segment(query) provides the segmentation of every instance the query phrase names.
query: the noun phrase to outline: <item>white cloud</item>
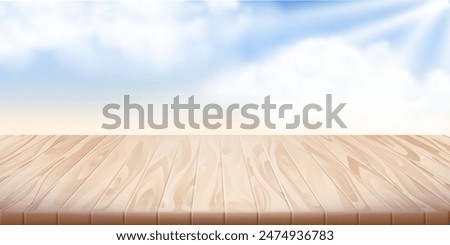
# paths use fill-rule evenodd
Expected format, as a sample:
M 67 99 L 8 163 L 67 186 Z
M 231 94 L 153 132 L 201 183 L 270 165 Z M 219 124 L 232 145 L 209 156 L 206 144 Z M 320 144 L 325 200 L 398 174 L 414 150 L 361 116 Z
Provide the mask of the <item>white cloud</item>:
M 364 48 L 355 48 L 343 39 L 335 38 L 316 38 L 302 41 L 284 48 L 267 57 L 262 61 L 247 65 L 240 69 L 224 72 L 202 88 L 203 97 L 215 101 L 219 100 L 223 103 L 240 102 L 261 102 L 266 95 L 271 95 L 275 103 L 292 103 L 300 106 L 314 102 L 324 104 L 325 93 L 332 93 L 336 102 L 348 102 L 347 107 L 342 112 L 342 116 L 345 120 L 349 129 L 337 132 L 351 133 L 450 133 L 450 111 L 448 107 L 450 103 L 450 74 L 440 70 L 433 71 L 424 79 L 420 81 L 406 68 L 396 54 L 386 42 L 375 43 Z
M 229 47 L 247 40 L 239 39 L 249 30 L 267 34 L 276 29 L 297 21 L 297 12 L 290 15 L 269 8 L 256 10 L 235 1 L 185 4 L 181 2 L 156 3 L 152 2 L 70 2 L 61 3 L 18 3 L 4 2 L 0 4 L 0 66 L 13 66 L 26 64 L 39 51 L 52 51 L 64 56 L 76 65 L 87 66 L 100 65 L 97 60 L 88 62 L 97 55 L 101 55 L 96 45 L 106 49 L 114 49 L 126 57 L 151 67 L 176 72 L 175 66 L 196 62 L 192 57 L 201 57 L 207 61 L 215 54 L 226 56 Z M 221 101 L 226 103 L 235 102 L 261 102 L 266 95 L 271 95 L 276 103 L 295 103 L 300 105 L 313 102 L 323 103 L 325 93 L 332 93 L 337 102 L 347 102 L 343 116 L 350 129 L 343 132 L 370 133 L 450 133 L 450 76 L 447 70 L 434 70 L 422 79 L 418 79 L 402 62 L 399 51 L 393 50 L 389 43 L 374 43 L 363 48 L 358 48 L 339 38 L 318 38 L 301 41 L 276 51 L 262 60 L 241 67 L 223 68 L 221 73 L 211 80 L 206 80 L 202 92 L 206 102 Z M 308 20 L 308 15 L 303 20 Z
M 213 38 L 221 38 L 221 33 L 226 32 L 230 39 L 242 32 L 244 27 L 238 22 L 231 26 L 229 22 L 237 17 L 244 8 L 239 8 L 237 1 L 227 1 L 220 3 L 186 3 L 179 1 L 161 2 L 143 1 L 114 1 L 110 2 L 44 2 L 34 3 L 28 2 L 0 3 L 0 64 L 12 66 L 26 64 L 38 51 L 50 51 L 74 59 L 78 59 L 76 63 L 80 65 L 94 56 L 101 54 L 97 47 L 115 50 L 131 60 L 146 64 L 150 67 L 164 69 L 169 68 L 174 65 L 189 62 L 187 57 L 191 56 L 207 58 L 213 45 L 221 42 Z

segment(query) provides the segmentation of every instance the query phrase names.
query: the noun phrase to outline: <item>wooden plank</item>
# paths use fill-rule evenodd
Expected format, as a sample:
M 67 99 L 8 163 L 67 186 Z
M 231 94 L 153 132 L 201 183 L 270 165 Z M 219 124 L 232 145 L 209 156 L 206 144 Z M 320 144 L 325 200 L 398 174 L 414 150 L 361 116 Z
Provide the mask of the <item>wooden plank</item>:
M 4 201 L 8 197 L 18 190 L 30 180 L 34 178 L 36 175 L 40 175 L 42 171 L 46 170 L 50 165 L 55 164 L 67 153 L 65 151 L 72 148 L 81 142 L 85 136 L 64 136 L 57 139 L 51 147 L 46 151 L 39 155 L 34 159 L 30 160 L 26 165 L 20 166 L 10 173 L 8 177 L 5 177 L 0 186 L 0 202 Z M 15 165 L 16 162 L 12 162 L 11 165 Z
M 281 186 L 265 153 L 263 147 L 256 136 L 243 136 L 240 137 L 244 155 L 248 165 L 249 175 L 254 188 L 255 198 L 258 208 L 259 224 L 292 224 L 292 209 Z
M 415 203 L 402 193 L 400 189 L 384 178 L 376 169 L 372 168 L 371 164 L 374 160 L 367 157 L 366 153 L 356 146 L 348 146 L 340 141 L 341 136 L 323 136 L 321 137 L 315 137 L 323 146 L 322 152 L 326 152 L 338 159 L 340 164 L 356 178 L 361 184 L 365 186 L 388 208 L 391 215 L 391 223 L 396 224 L 402 224 L 410 222 L 408 215 L 402 214 L 407 210 L 419 214 L 418 217 L 419 222 L 421 222 L 423 217 L 423 212 Z M 365 222 L 372 223 L 377 221 L 369 219 Z M 404 220 L 402 219 L 406 216 L 408 219 Z
M 439 160 L 436 156 L 432 157 L 424 155 L 419 148 L 399 139 L 386 136 L 373 136 L 373 142 L 379 143 L 387 147 L 386 150 L 395 154 L 391 155 L 398 158 L 393 159 L 397 166 L 404 172 L 415 179 L 422 185 L 449 205 L 450 205 L 450 190 L 449 192 L 450 184 L 450 177 L 446 176 L 450 174 L 450 166 L 448 166 L 448 161 Z M 389 156 L 389 154 L 384 153 L 384 155 Z
M 95 170 L 91 171 L 91 173 L 75 192 L 70 197 L 58 210 L 58 224 L 81 224 L 92 223 L 91 214 L 92 210 L 99 199 L 108 187 L 113 184 L 112 181 L 122 167 L 134 152 L 136 148 L 142 139 L 142 136 L 126 136 L 124 139 L 105 159 Z M 32 215 L 29 219 L 30 221 L 33 217 Z M 27 212 L 26 215 L 30 215 Z
M 320 203 L 325 212 L 325 224 L 351 224 L 353 225 L 358 224 L 358 213 L 351 203 L 341 190 L 337 187 L 330 177 L 321 169 L 316 161 L 308 152 L 298 139 L 294 136 L 284 136 L 279 138 L 279 140 L 285 148 L 296 166 L 303 175 L 306 181 Z
M 286 150 L 278 141 L 274 136 L 261 136 L 260 141 L 277 177 L 292 208 L 292 224 L 300 225 L 305 224 L 314 225 L 325 224 L 325 213 L 320 204 L 309 187 L 301 173 L 296 167 Z
M 12 154 L 16 156 L 10 158 L 6 161 L 2 162 L 0 166 L 0 182 L 2 182 L 17 171 L 19 171 L 24 168 L 26 168 L 30 161 L 36 159 L 53 147 L 56 147 L 60 141 L 64 137 L 56 136 L 48 137 L 38 142 L 32 145 L 27 149 L 19 153 Z
M 448 149 L 446 149 L 435 142 L 430 137 L 411 135 L 401 135 L 396 137 L 396 138 L 408 143 L 408 144 L 412 146 L 419 151 L 425 154 L 430 158 L 435 159 L 449 166 L 450 162 L 450 144 Z
M 442 150 L 450 154 L 450 138 L 449 136 L 437 135 L 426 136 L 428 138 L 434 142 L 439 146 L 440 146 Z
M 409 197 L 413 201 L 425 212 L 425 217 L 422 218 L 425 223 L 437 223 L 444 222 L 444 218 L 448 223 L 448 205 L 431 192 L 419 182 L 417 181 L 418 179 L 425 180 L 427 177 L 424 172 L 416 171 L 409 162 L 397 154 L 392 153 L 385 145 L 381 144 L 372 136 L 365 137 L 349 137 L 345 139 L 354 144 L 360 144 L 364 150 L 370 154 L 373 158 L 378 159 L 374 162 L 376 163 L 370 162 L 381 171 L 382 175 L 392 183 L 401 189 L 403 193 Z M 412 218 L 414 216 L 408 215 Z
M 128 159 L 124 165 L 113 179 L 96 204 L 92 209 L 92 224 L 125 224 L 124 215 L 127 205 L 141 178 L 148 166 L 161 140 L 161 136 L 145 136 Z M 82 193 L 81 187 L 78 192 Z M 75 194 L 72 198 L 76 198 Z M 85 204 L 82 208 L 86 208 Z M 60 210 L 60 212 L 64 212 L 64 210 Z
M 164 190 L 164 194 L 162 198 L 158 213 L 158 220 L 159 224 L 178 224 L 176 225 L 192 224 L 192 219 L 191 215 L 196 171 L 198 160 L 198 154 L 200 141 L 200 137 L 196 136 L 190 136 L 188 137 L 183 137 L 180 142 L 179 151 L 172 167 L 167 184 Z
M 198 225 L 202 224 L 217 225 L 225 224 L 225 219 L 224 196 L 223 187 L 221 153 L 220 148 L 219 139 L 211 136 L 202 136 L 201 140 L 195 179 L 195 183 L 192 207 L 192 224 Z
M 450 153 L 450 136 L 446 135 L 431 135 L 426 137 L 428 138 L 435 142 L 442 147 L 443 147 L 444 151 L 447 151 L 445 152 Z
M 373 136 L 372 138 L 387 146 L 389 150 L 391 150 L 404 158 L 408 160 L 408 166 L 412 168 L 412 169 L 416 169 L 425 173 L 429 173 L 429 175 L 441 185 L 443 183 L 450 184 L 450 167 L 447 161 L 442 161 L 435 157 L 431 157 L 427 154 L 423 153 L 421 149 L 414 146 L 391 136 Z
M 42 141 L 47 140 L 51 138 L 50 136 L 33 136 L 31 137 L 19 142 L 19 143 L 0 151 L 0 171 L 1 173 L 1 168 L 3 164 L 9 162 L 16 157 L 21 155 L 24 151 L 28 150 L 29 148 Z
M 27 141 L 33 137 L 34 136 L 23 135 L 21 136 L 11 136 L 7 137 L 5 136 L 0 142 L 0 152 L 2 152 L 7 149 L 9 148 L 13 148 L 17 149 L 17 144 L 20 144 Z
M 161 141 L 160 145 L 156 151 L 148 167 L 143 174 L 125 209 L 125 224 L 135 224 L 154 225 L 158 224 L 158 210 L 164 193 L 164 189 L 168 179 L 171 168 L 177 153 L 181 137 L 177 136 L 164 136 Z
M 298 138 L 305 147 L 305 148 L 333 181 L 338 188 L 342 191 L 358 212 L 358 224 L 391 224 L 391 212 L 380 199 L 349 171 L 344 167 L 341 164 L 333 155 L 329 153 L 320 141 L 318 141 L 316 136 L 302 136 Z
M 90 152 L 78 163 L 73 167 L 62 177 L 58 181 L 52 188 L 52 189 L 45 193 L 25 210 L 24 214 L 25 224 L 57 224 L 57 212 L 62 206 L 94 171 L 116 148 L 124 147 L 123 142 L 128 138 L 113 138 L 111 137 L 101 142 L 99 147 Z M 74 219 L 79 216 L 74 215 Z M 120 145 L 117 143 L 123 143 Z
M 363 149 L 358 146 L 345 141 L 349 136 L 323 136 L 317 138 L 324 146 L 330 152 L 355 176 L 361 180 L 363 184 L 369 188 L 372 192 L 378 196 L 381 200 L 392 212 L 392 224 L 405 224 L 423 221 L 423 211 L 395 185 L 389 181 L 382 175 L 382 171 L 378 171 L 383 167 L 373 167 L 378 164 L 383 165 L 382 159 L 372 157 Z
M 67 152 L 61 160 L 56 163 L 49 166 L 33 178 L 31 179 L 19 189 L 11 195 L 4 201 L 0 202 L 1 215 L 3 224 L 24 224 L 24 216 L 23 214 L 28 207 L 46 193 L 48 193 L 60 179 L 62 177 L 84 157 L 91 151 L 96 152 L 97 147 L 101 146 L 100 142 L 106 137 L 103 136 L 89 136 L 74 148 Z
M 432 170 L 432 167 L 438 165 L 439 168 L 443 168 L 448 169 L 448 174 L 450 174 L 450 155 L 445 152 L 440 151 L 438 147 L 433 147 L 434 143 L 430 140 L 428 138 L 422 139 L 422 137 L 404 136 L 395 137 L 399 143 L 403 143 L 406 145 L 404 147 L 411 149 L 411 151 L 417 152 L 418 156 L 417 155 L 413 157 L 407 159 L 411 162 L 416 164 L 417 170 L 423 172 L 428 176 L 430 180 L 424 182 L 420 180 L 421 184 L 423 184 L 428 188 L 436 195 L 443 199 L 446 203 L 450 205 L 450 184 L 446 181 L 439 177 L 434 174 L 437 172 Z M 439 175 L 446 175 L 441 172 L 439 172 Z M 406 154 L 410 156 L 413 154 Z M 447 176 L 444 178 L 448 178 Z
M 249 177 L 249 173 L 240 144 L 239 138 L 236 136 L 222 136 L 220 138 L 222 166 L 223 170 L 223 181 L 225 209 L 225 223 L 232 225 L 252 224 L 253 225 L 258 224 L 258 208 L 256 203 L 252 184 Z
M 376 224 L 450 224 L 450 136 L 412 136 L 397 136 L 185 136 L 0 136 L 0 224 L 154 224 Z

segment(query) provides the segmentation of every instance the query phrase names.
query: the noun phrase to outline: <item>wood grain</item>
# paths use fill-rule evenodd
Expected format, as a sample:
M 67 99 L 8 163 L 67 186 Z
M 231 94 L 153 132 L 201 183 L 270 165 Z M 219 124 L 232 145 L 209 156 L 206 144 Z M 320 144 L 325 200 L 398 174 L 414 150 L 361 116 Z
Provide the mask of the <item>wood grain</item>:
M 258 209 L 253 188 L 255 188 L 249 177 L 249 171 L 240 144 L 239 137 L 235 136 L 222 136 L 220 138 L 222 167 L 223 171 L 224 207 L 225 205 L 225 223 L 233 225 L 246 224 L 258 224 Z
M 269 160 L 279 181 L 291 207 L 292 211 L 292 224 L 325 224 L 325 213 L 311 189 L 285 149 L 274 137 L 264 136 L 266 137 L 259 137 L 267 157 Z
M 1 152 L 0 153 L 0 166 L 10 161 L 15 157 L 19 155 L 30 147 L 39 142 L 46 139 L 50 138 L 51 137 L 41 136 L 30 136 L 22 140 L 18 140 L 16 144 L 10 145 L 6 145 L 4 150 L 3 148 Z
M 4 201 L 4 198 L 10 196 L 15 192 L 22 187 L 22 185 L 28 183 L 23 180 L 29 180 L 40 174 L 48 169 L 48 167 L 54 164 L 63 157 L 66 153 L 65 151 L 69 150 L 79 144 L 86 136 L 75 136 L 71 137 L 65 136 L 67 137 L 62 137 L 55 141 L 51 148 L 35 158 L 30 160 L 26 164 L 17 166 L 15 164 L 11 164 L 16 167 L 15 171 L 9 171 L 9 175 L 3 175 L 5 176 L 1 183 L 0 188 L 0 193 L 2 193 L 2 196 L 0 196 L 0 202 Z
M 92 224 L 125 224 L 124 215 L 127 205 L 142 176 L 152 159 L 161 139 L 160 135 L 152 137 L 146 137 L 140 141 L 134 151 L 126 161 L 117 174 L 107 187 L 92 209 Z M 79 190 L 80 195 L 83 195 L 83 189 Z M 64 209 L 59 211 L 64 214 Z M 112 169 L 108 169 L 108 171 L 112 171 Z M 95 188 L 99 191 L 99 187 Z M 71 197 L 76 199 L 76 196 Z
M 405 160 L 402 156 L 394 153 L 385 145 L 379 143 L 376 136 L 358 138 L 352 137 L 353 141 L 363 142 L 366 151 L 373 155 L 384 163 L 379 165 L 384 167 L 389 170 L 388 174 L 383 176 L 391 181 L 406 195 L 412 200 L 424 211 L 425 217 L 423 217 L 424 223 L 431 223 L 448 221 L 448 205 L 438 197 L 431 192 L 428 188 L 424 186 L 425 183 L 417 180 L 425 180 L 427 177 L 427 173 L 423 171 L 416 171 L 417 169 L 410 162 Z M 413 216 L 408 214 L 409 218 Z
M 273 224 L 292 224 L 292 208 L 283 190 L 270 162 L 265 153 L 264 149 L 257 136 L 243 136 L 241 139 L 241 144 L 249 171 L 249 176 L 254 188 L 255 199 L 258 207 L 259 223 L 264 225 Z
M 183 137 L 180 142 L 179 151 L 173 163 L 167 182 L 158 212 L 158 224 L 176 224 L 181 225 L 192 224 L 191 210 L 192 210 L 194 188 L 195 188 L 196 171 L 198 163 L 198 158 L 200 142 L 200 136 L 192 136 L 188 137 Z
M 0 182 L 4 180 L 8 177 L 13 173 L 26 165 L 30 161 L 38 157 L 56 144 L 57 144 L 60 137 L 55 136 L 51 137 L 37 137 L 29 141 L 24 145 L 17 150 L 8 155 L 4 160 L 0 161 Z
M 52 188 L 45 193 L 26 209 L 24 213 L 25 224 L 58 224 L 58 211 L 64 204 L 105 159 L 115 150 L 119 143 L 123 144 L 119 146 L 125 146 L 122 142 L 128 137 L 122 137 L 118 139 L 114 138 L 107 138 L 106 141 L 102 141 L 94 151 L 89 152 L 89 154 L 68 171 L 59 180 Z M 68 213 L 67 214 L 75 219 L 79 218 L 78 214 Z
M 16 144 L 21 144 L 21 142 L 26 141 L 33 137 L 34 136 L 2 136 L 2 139 L 0 139 L 0 152 L 2 152 L 7 149 L 12 147 L 17 149 Z
M 125 210 L 125 224 L 139 224 L 154 225 L 158 224 L 158 209 L 161 203 L 168 178 L 172 168 L 173 163 L 177 155 L 179 146 L 181 140 L 179 136 L 166 136 L 162 138 L 159 146 L 154 155 L 148 167 L 144 172 L 139 181 L 139 182 L 130 199 Z
M 299 139 L 308 151 L 328 176 L 332 179 L 335 184 L 344 194 L 358 212 L 358 224 L 391 224 L 391 216 L 390 211 L 371 190 L 366 187 L 359 179 L 344 167 L 341 164 L 331 153 L 324 149 L 324 146 L 319 142 L 315 136 L 304 136 Z
M 220 225 L 225 224 L 224 205 L 223 178 L 221 156 L 221 152 L 219 140 L 211 136 L 203 136 L 201 139 L 197 167 L 195 177 L 195 186 L 193 196 L 192 211 L 192 224 L 209 224 Z
M 307 225 L 322 224 L 450 224 L 450 136 L 428 136 L 409 135 L 395 136 L 147 136 L 25 136 L 12 136 L 2 135 L 0 139 L 0 224 L 248 224 L 303 224 Z
M 296 166 L 303 175 L 306 181 L 322 206 L 325 211 L 325 224 L 358 224 L 358 212 L 339 187 L 335 185 L 335 184 L 328 174 L 318 165 L 316 161 L 299 140 L 294 136 L 285 136 L 279 137 L 279 141 L 283 144 L 290 156 Z
M 435 159 L 448 166 L 448 164 L 450 161 L 450 146 L 446 149 L 442 147 L 436 142 L 428 137 L 420 136 L 401 135 L 395 138 L 399 140 L 406 142 L 416 150 L 426 155 L 430 158 Z
M 4 224 L 24 224 L 24 216 L 23 214 L 28 207 L 44 194 L 50 191 L 59 180 L 72 168 L 91 151 L 95 151 L 97 148 L 102 146 L 102 141 L 106 137 L 93 136 L 89 136 L 82 141 L 75 147 L 65 153 L 63 157 L 54 164 L 49 166 L 34 177 L 30 179 L 19 189 L 0 203 L 1 216 Z
M 77 189 L 71 195 L 58 210 L 58 224 L 79 224 L 78 221 L 82 220 L 84 224 L 87 222 L 92 223 L 91 218 L 91 212 L 100 197 L 108 187 L 112 185 L 112 181 L 125 163 L 135 152 L 136 148 L 141 141 L 142 137 L 140 136 L 128 136 L 121 141 L 117 146 L 90 174 Z M 71 216 L 76 213 L 76 220 Z M 31 216 L 27 212 L 26 215 Z M 33 214 L 36 212 L 33 209 Z
M 422 212 L 418 206 L 405 195 L 402 192 L 402 191 L 386 179 L 377 170 L 377 166 L 373 167 L 371 163 L 377 163 L 376 159 L 372 159 L 371 156 L 361 149 L 359 145 L 350 143 L 344 140 L 348 137 L 346 136 L 334 137 L 334 136 L 327 137 L 317 137 L 317 140 L 324 146 L 322 152 L 326 151 L 333 155 L 346 170 L 358 179 L 360 183 L 367 187 L 370 191 L 376 195 L 385 206 L 389 208 L 391 216 L 390 222 L 393 224 L 409 223 L 414 216 L 414 215 L 403 214 L 407 212 L 419 213 L 415 222 L 421 222 L 423 217 Z M 372 223 L 378 219 L 369 220 L 365 221 Z M 403 220 L 406 216 L 407 220 Z M 363 223 L 360 219 L 360 223 Z

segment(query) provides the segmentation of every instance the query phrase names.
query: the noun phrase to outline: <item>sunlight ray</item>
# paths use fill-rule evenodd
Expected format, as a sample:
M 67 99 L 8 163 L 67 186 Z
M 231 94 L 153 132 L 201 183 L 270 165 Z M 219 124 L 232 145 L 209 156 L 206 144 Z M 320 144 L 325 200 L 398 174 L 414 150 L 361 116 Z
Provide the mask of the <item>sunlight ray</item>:
M 442 36 L 443 39 L 441 43 L 442 43 L 441 47 L 437 47 L 441 49 L 441 51 L 440 49 L 438 60 L 441 65 L 441 69 L 444 69 L 450 72 L 450 22 L 450 9 L 446 11 L 446 17 L 445 19 L 447 24 L 443 31 Z
M 434 27 L 439 20 L 440 20 L 445 12 L 444 8 L 439 10 L 431 13 L 426 16 L 422 19 L 416 20 L 417 25 L 414 26 L 412 33 L 408 34 L 403 40 L 407 40 L 401 48 L 400 52 L 403 56 L 404 61 L 411 67 L 415 67 L 420 66 L 421 60 L 417 58 L 417 52 L 422 50 L 426 50 L 426 46 L 430 40 L 430 32 L 432 32 Z
M 411 10 L 399 15 L 395 15 L 389 18 L 382 19 L 382 20 L 371 25 L 365 25 L 355 30 L 350 31 L 346 36 L 350 40 L 354 42 L 363 42 L 371 39 L 378 36 L 388 31 L 398 28 L 411 22 L 411 21 L 418 20 L 422 19 L 425 14 L 429 14 L 440 10 L 437 6 L 436 1 L 429 2 L 423 3 Z M 438 5 L 441 6 L 441 4 Z

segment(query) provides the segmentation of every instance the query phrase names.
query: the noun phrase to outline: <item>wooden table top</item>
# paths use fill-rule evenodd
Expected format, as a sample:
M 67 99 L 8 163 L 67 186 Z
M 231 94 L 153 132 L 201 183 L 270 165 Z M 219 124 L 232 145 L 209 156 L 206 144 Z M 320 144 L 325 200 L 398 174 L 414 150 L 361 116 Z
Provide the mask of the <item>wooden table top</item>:
M 450 224 L 450 137 L 446 136 L 222 136 L 25 136 L 0 136 L 0 224 L 310 224 Z

